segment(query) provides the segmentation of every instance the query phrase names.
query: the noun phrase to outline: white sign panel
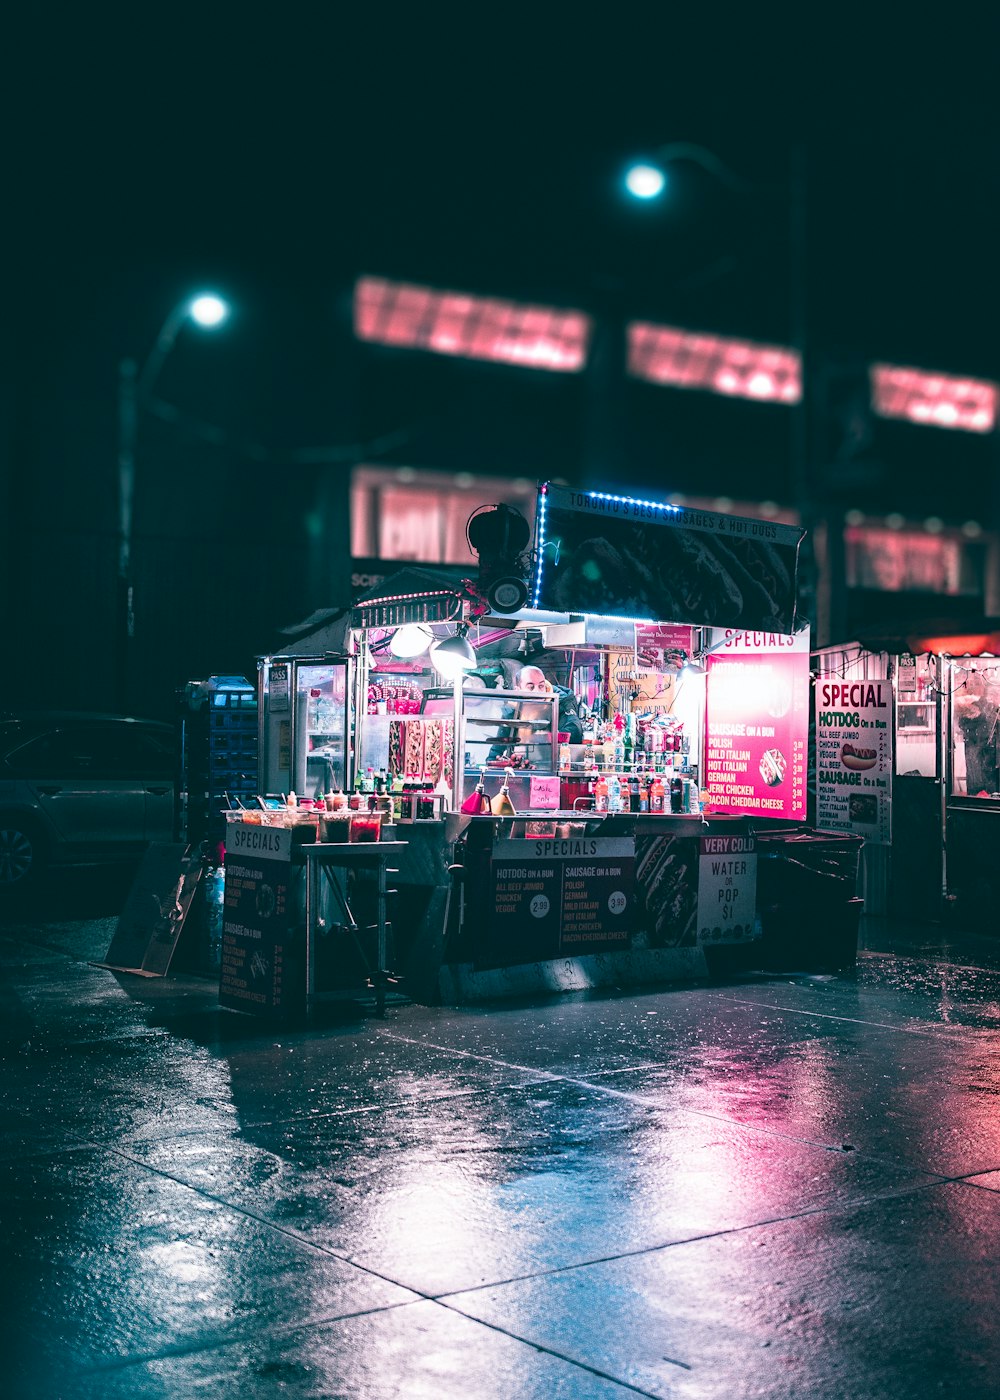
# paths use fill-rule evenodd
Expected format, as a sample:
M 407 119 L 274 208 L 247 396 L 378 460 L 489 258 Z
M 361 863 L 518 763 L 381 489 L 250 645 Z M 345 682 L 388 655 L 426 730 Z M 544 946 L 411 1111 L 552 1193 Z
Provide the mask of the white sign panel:
M 699 945 L 712 944 L 722 945 L 749 942 L 755 937 L 755 914 L 757 867 L 756 841 L 752 835 L 701 836 L 699 843 L 699 871 L 697 933 Z
M 888 844 L 891 838 L 892 713 L 891 683 L 887 680 L 851 681 L 834 677 L 817 679 L 815 686 L 817 762 L 817 826 L 819 830 L 851 832 L 874 844 Z

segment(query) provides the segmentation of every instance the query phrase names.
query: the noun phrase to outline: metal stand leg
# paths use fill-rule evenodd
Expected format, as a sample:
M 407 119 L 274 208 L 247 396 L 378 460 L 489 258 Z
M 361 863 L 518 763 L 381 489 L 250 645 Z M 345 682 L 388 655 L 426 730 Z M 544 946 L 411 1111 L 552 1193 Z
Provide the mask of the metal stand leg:
M 387 879 L 386 862 L 383 860 L 378 863 L 377 874 L 377 964 L 375 973 L 376 989 L 376 1011 L 381 1018 L 385 1013 L 387 972 L 386 927 Z
M 305 920 L 305 989 L 306 1011 L 310 1010 L 315 994 L 315 927 L 318 916 L 318 873 L 315 861 L 306 859 Z

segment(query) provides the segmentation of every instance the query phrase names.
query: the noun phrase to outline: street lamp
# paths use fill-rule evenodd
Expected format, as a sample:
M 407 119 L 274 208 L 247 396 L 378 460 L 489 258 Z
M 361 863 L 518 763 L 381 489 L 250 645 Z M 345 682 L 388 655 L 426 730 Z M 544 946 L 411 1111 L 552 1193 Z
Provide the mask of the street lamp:
M 789 339 L 798 356 L 801 387 L 799 401 L 792 405 L 790 451 L 791 485 L 803 526 L 811 530 L 813 522 L 812 486 L 808 460 L 808 382 L 806 370 L 807 330 L 806 195 L 806 152 L 803 142 L 791 148 L 787 178 Z M 765 193 L 773 188 L 747 181 L 709 149 L 696 143 L 678 141 L 659 146 L 652 159 L 633 162 L 625 171 L 624 182 L 629 195 L 644 201 L 659 198 L 668 188 L 667 173 L 671 165 L 680 162 L 693 162 L 737 194 Z
M 127 357 L 120 360 L 118 378 L 118 591 L 116 621 L 117 646 L 116 669 L 116 695 L 119 711 L 128 709 L 129 654 L 135 630 L 132 564 L 133 523 L 136 470 L 136 449 L 140 413 L 181 329 L 189 320 L 203 329 L 214 329 L 224 323 L 229 314 L 229 305 L 217 294 L 206 292 L 178 301 L 165 319 L 145 361 L 140 367 L 134 359 Z

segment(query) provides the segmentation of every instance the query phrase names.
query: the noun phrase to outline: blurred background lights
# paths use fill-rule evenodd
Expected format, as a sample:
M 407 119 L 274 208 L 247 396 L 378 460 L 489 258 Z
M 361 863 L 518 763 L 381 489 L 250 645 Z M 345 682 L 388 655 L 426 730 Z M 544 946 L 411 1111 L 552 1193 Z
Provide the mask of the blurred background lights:
M 921 424 L 981 433 L 991 432 L 996 424 L 998 389 L 996 383 L 913 368 L 884 364 L 873 364 L 870 368 L 872 408 L 881 417 L 904 419 Z
M 358 339 L 401 348 L 420 349 L 446 355 L 512 364 L 551 371 L 578 372 L 585 364 L 591 331 L 591 317 L 577 310 L 515 302 L 364 276 L 354 286 L 354 329 Z
M 636 163 L 629 167 L 625 176 L 625 185 L 630 194 L 637 198 L 647 200 L 659 196 L 665 188 L 666 180 L 664 172 L 656 166 L 646 163 Z
M 190 307 L 190 315 L 197 324 L 206 328 L 213 328 L 224 322 L 228 317 L 230 308 L 224 299 L 215 294 L 207 293 L 196 296 L 192 301 Z

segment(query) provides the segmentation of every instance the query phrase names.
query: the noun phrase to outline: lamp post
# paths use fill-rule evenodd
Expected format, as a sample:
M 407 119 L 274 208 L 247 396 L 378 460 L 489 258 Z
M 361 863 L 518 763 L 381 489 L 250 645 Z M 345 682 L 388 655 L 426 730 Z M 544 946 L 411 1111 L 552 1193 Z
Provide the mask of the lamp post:
M 132 558 L 137 439 L 141 411 L 153 385 L 183 326 L 190 320 L 203 329 L 215 329 L 229 317 L 229 307 L 223 299 L 211 292 L 178 301 L 165 319 L 145 361 L 140 367 L 134 359 L 127 357 L 120 360 L 118 374 L 118 521 L 115 694 L 119 711 L 128 710 L 129 700 L 130 653 L 135 632 L 133 563 Z
M 814 523 L 813 484 L 809 467 L 809 380 L 807 374 L 808 325 L 807 268 L 807 164 L 805 143 L 797 143 L 791 150 L 786 184 L 788 241 L 788 278 L 787 282 L 789 339 L 799 358 L 801 385 L 800 399 L 791 406 L 790 443 L 790 484 L 803 527 L 811 529 Z M 624 179 L 626 189 L 633 198 L 646 201 L 660 198 L 669 188 L 669 166 L 679 162 L 693 162 L 735 193 L 750 194 L 773 192 L 774 188 L 747 181 L 710 150 L 696 143 L 672 142 L 658 148 L 650 159 L 635 162 L 627 168 Z

